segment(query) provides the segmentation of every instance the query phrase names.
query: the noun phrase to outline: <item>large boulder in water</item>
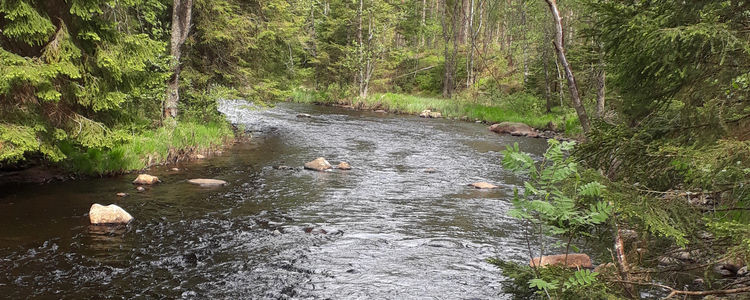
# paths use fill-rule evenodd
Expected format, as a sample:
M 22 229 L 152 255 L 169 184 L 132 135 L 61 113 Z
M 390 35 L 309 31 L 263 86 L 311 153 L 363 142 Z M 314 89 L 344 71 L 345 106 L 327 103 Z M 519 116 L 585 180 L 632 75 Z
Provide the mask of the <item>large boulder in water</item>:
M 227 185 L 227 182 L 222 180 L 212 179 L 191 179 L 187 181 L 192 184 L 201 186 L 202 187 L 218 187 L 222 186 Z
M 530 261 L 529 265 L 532 267 L 544 267 L 550 265 L 560 265 L 571 268 L 586 268 L 590 269 L 594 267 L 589 256 L 585 254 L 567 254 L 567 258 L 565 254 L 555 255 L 539 257 L 535 257 Z
M 133 220 L 132 216 L 119 206 L 113 204 L 105 206 L 98 204 L 93 204 L 90 209 L 89 216 L 91 224 L 99 225 L 110 224 L 127 224 Z
M 501 134 L 507 133 L 513 135 L 526 136 L 534 132 L 532 128 L 526 124 L 520 123 L 507 122 L 503 122 L 498 124 L 494 124 L 488 128 L 492 131 Z
M 153 176 L 146 174 L 140 174 L 133 182 L 133 184 L 146 185 L 151 185 L 160 182 L 160 181 L 157 176 Z
M 304 168 L 307 169 L 320 171 L 324 171 L 332 168 L 332 165 L 326 160 L 322 157 L 318 158 L 305 164 L 304 163 Z

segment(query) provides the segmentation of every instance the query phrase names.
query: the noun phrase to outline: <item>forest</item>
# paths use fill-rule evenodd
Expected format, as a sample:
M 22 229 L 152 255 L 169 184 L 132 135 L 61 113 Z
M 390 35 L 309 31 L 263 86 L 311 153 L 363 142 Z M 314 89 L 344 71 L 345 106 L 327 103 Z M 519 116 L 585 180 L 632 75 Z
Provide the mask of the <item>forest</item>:
M 553 131 L 580 142 L 577 146 L 551 143 L 548 167 L 536 170 L 512 147 L 504 155 L 508 168 L 531 173 L 532 181 L 519 196 L 518 217 L 539 233 L 579 240 L 612 239 L 612 270 L 591 273 L 558 267 L 539 268 L 491 259 L 510 280 L 503 285 L 520 299 L 610 299 L 647 297 L 646 289 L 672 297 L 744 299 L 750 290 L 746 263 L 750 256 L 750 2 L 727 0 L 672 1 L 668 0 L 264 0 L 66 0 L 0 0 L 0 171 L 13 171 L 41 164 L 54 166 L 76 174 L 108 174 L 140 169 L 184 156 L 221 149 L 235 140 L 233 128 L 217 110 L 217 100 L 244 99 L 266 106 L 283 100 L 416 114 L 428 108 L 455 120 L 493 122 L 514 121 Z M 598 183 L 577 192 L 583 181 Z

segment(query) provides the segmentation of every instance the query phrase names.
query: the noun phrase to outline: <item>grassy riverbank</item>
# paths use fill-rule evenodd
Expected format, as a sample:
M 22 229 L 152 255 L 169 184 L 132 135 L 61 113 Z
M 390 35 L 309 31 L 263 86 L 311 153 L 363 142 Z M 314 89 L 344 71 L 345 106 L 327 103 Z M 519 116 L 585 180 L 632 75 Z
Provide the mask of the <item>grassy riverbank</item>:
M 363 109 L 381 109 L 392 113 L 411 114 L 418 114 L 426 109 L 439 112 L 447 118 L 471 121 L 479 120 L 487 123 L 510 122 L 521 122 L 536 128 L 547 128 L 551 121 L 559 131 L 564 131 L 566 135 L 573 136 L 582 132 L 577 116 L 573 110 L 563 111 L 558 108 L 553 109 L 551 113 L 544 113 L 540 99 L 528 94 L 517 94 L 500 99 L 482 98 L 470 99 L 463 97 L 452 99 L 433 98 L 391 93 L 381 94 L 374 94 L 364 99 L 336 99 L 323 92 L 295 91 L 292 95 L 292 101 L 304 103 L 310 103 L 326 105 L 349 105 Z
M 235 140 L 235 136 L 229 124 L 225 122 L 213 122 L 205 124 L 200 124 L 189 122 L 181 122 L 171 126 L 164 126 L 152 131 L 146 131 L 130 137 L 127 141 L 106 149 L 98 149 L 90 148 L 85 152 L 70 146 L 60 147 L 68 158 L 62 163 L 64 168 L 76 173 L 95 174 L 116 173 L 142 169 L 154 165 L 191 158 L 198 154 L 206 155 L 224 148 Z

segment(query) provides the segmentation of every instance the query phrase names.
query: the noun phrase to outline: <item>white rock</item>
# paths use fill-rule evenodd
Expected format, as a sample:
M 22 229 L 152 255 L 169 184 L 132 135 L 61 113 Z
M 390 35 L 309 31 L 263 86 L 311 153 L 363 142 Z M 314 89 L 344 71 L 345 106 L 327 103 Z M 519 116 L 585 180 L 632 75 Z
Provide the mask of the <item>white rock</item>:
M 113 204 L 105 206 L 98 204 L 93 204 L 90 209 L 89 214 L 90 222 L 93 224 L 127 224 L 133 220 L 132 216 L 119 206 Z

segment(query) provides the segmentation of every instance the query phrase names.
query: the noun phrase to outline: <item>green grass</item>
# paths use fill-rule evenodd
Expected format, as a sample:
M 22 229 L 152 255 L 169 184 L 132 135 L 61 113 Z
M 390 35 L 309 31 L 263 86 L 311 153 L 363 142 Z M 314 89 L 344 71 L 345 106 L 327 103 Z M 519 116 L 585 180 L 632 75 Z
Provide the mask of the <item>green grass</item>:
M 582 131 L 576 112 L 571 109 L 564 111 L 557 107 L 550 113 L 542 113 L 543 100 L 528 94 L 519 93 L 499 99 L 469 99 L 465 98 L 447 99 L 388 93 L 384 94 L 374 94 L 365 99 L 352 101 L 336 99 L 324 92 L 317 92 L 295 91 L 292 96 L 292 101 L 304 103 L 311 103 L 328 105 L 337 104 L 352 105 L 359 108 L 368 109 L 382 109 L 393 113 L 412 114 L 418 114 L 426 109 L 439 112 L 447 118 L 471 121 L 479 120 L 487 123 L 514 122 L 524 123 L 535 128 L 546 128 L 551 121 L 560 129 L 564 129 L 567 136 L 579 135 Z
M 82 152 L 77 148 L 70 145 L 60 146 L 68 158 L 64 162 L 64 166 L 73 172 L 89 174 L 97 174 L 116 173 L 146 168 L 152 165 L 164 163 L 173 160 L 176 156 L 205 153 L 221 149 L 235 137 L 228 123 L 223 122 L 219 123 L 198 124 L 187 122 L 181 122 L 173 126 L 164 126 L 152 131 L 147 131 L 133 136 L 130 140 L 107 149 L 99 149 L 89 148 L 86 152 Z

